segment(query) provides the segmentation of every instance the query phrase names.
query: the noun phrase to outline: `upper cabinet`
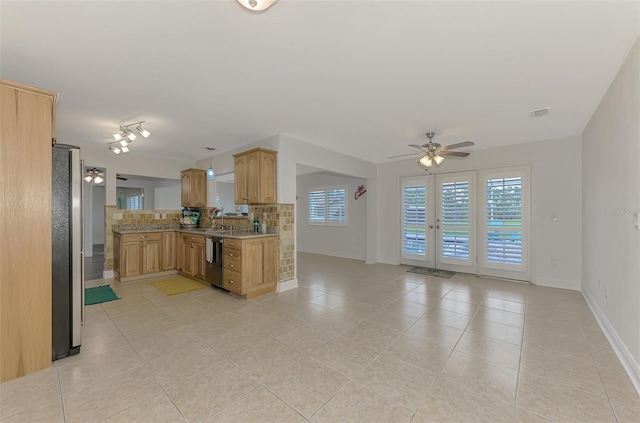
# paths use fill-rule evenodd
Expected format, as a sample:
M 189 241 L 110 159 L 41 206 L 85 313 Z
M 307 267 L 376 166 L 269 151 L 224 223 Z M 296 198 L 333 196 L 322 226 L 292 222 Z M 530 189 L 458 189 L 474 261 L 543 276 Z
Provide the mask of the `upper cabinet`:
M 194 207 L 199 208 L 206 207 L 207 182 L 206 175 L 206 171 L 201 169 L 194 169 L 192 168 L 181 171 L 181 207 Z
M 260 148 L 256 148 L 239 154 L 234 155 L 235 191 L 235 200 L 236 204 L 277 204 L 277 152 L 270 150 Z

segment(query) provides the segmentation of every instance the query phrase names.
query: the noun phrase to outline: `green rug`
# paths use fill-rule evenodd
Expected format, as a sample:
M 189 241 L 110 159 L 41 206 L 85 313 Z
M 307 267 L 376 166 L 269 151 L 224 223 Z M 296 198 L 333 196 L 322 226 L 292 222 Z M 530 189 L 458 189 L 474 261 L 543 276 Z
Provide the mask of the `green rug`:
M 456 273 L 452 272 L 430 268 L 418 267 L 414 267 L 406 271 L 408 272 L 420 274 L 430 276 L 442 277 L 446 278 L 450 278 Z
M 86 288 L 85 291 L 85 305 L 92 305 L 111 301 L 119 299 L 115 293 L 109 285 L 99 286 L 100 287 Z

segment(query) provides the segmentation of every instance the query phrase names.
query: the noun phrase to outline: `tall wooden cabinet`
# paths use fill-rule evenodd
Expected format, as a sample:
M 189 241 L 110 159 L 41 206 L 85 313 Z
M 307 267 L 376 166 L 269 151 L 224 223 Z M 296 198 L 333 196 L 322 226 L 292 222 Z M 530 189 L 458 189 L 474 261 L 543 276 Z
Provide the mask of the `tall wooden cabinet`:
M 55 106 L 57 93 L 5 80 L 0 80 L 0 191 L 0 277 L 0 383 L 51 367 L 52 339 L 52 242 L 51 238 L 52 172 L 52 139 L 54 135 Z
M 199 208 L 206 207 L 207 193 L 207 186 L 206 171 L 201 169 L 194 169 L 192 168 L 181 171 L 181 206 Z
M 277 203 L 277 152 L 261 148 L 257 148 L 234 155 L 235 199 L 235 204 L 273 204 Z

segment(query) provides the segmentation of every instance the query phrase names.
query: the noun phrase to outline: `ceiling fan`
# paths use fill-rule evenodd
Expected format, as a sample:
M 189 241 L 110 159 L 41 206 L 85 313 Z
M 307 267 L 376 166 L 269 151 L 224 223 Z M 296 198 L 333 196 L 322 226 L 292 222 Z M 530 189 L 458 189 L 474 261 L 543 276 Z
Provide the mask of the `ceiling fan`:
M 122 180 L 124 181 L 128 180 L 128 178 L 123 176 L 119 174 L 116 174 L 116 179 Z
M 421 150 L 420 152 L 387 157 L 390 158 L 395 158 L 419 154 L 423 156 L 419 159 L 419 163 L 426 168 L 431 168 L 435 162 L 436 167 L 443 162 L 446 156 L 455 157 L 466 157 L 471 154 L 467 152 L 459 152 L 449 151 L 458 148 L 473 146 L 475 143 L 471 141 L 466 141 L 446 146 L 442 146 L 438 143 L 432 142 L 435 132 L 429 132 L 425 134 L 429 140 L 428 143 L 421 145 L 412 144 L 408 146 Z

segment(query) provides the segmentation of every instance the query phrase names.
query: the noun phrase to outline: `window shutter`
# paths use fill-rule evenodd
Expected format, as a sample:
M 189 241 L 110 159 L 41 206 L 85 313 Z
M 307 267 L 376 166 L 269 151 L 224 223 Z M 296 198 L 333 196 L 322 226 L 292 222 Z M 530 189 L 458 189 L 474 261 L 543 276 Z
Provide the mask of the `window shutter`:
M 309 191 L 309 212 L 308 217 L 310 223 L 325 223 L 325 190 L 318 190 L 316 191 Z
M 488 179 L 486 183 L 486 201 L 487 255 L 486 260 L 489 262 L 511 264 L 522 264 L 522 236 L 523 232 L 522 219 L 522 177 Z
M 330 189 L 326 191 L 326 204 L 327 214 L 326 221 L 333 223 L 341 223 L 345 222 L 345 189 Z
M 425 256 L 426 252 L 426 243 L 425 239 L 426 231 L 426 185 L 422 184 L 413 184 L 403 186 L 403 253 L 409 254 Z
M 220 208 L 221 206 L 221 202 L 220 197 L 221 196 L 217 195 L 216 196 L 215 204 L 216 208 Z
M 442 201 L 441 205 L 442 209 L 442 256 L 447 258 L 468 259 L 469 255 L 469 181 L 459 181 L 455 182 L 443 183 L 441 188 L 442 194 Z

